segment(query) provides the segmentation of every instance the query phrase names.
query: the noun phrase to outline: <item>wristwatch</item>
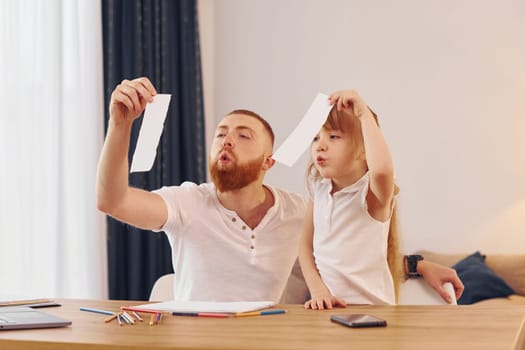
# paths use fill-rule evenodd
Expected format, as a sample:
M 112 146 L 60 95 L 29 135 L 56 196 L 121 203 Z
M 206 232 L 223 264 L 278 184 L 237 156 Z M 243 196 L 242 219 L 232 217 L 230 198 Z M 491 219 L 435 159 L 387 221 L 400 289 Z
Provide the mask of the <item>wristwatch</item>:
M 417 278 L 422 276 L 417 272 L 417 270 L 418 261 L 424 260 L 423 256 L 416 254 L 414 255 L 409 255 L 405 256 L 407 271 L 407 278 Z

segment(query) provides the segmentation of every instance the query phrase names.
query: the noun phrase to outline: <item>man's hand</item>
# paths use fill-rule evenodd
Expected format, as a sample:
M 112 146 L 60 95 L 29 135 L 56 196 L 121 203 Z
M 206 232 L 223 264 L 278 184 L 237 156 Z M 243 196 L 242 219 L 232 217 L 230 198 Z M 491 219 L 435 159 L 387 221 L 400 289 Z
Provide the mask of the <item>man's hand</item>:
M 157 93 L 154 87 L 148 78 L 143 77 L 132 80 L 124 80 L 116 87 L 111 96 L 110 107 L 110 119 L 117 125 L 118 125 L 124 122 L 131 122 L 141 115 L 144 110 L 147 103 L 153 101 L 153 98 Z
M 444 300 L 448 303 L 452 302 L 451 298 L 443 287 L 443 283 L 449 282 L 453 285 L 455 293 L 456 299 L 457 300 L 461 297 L 464 287 L 455 270 L 451 268 L 425 260 L 418 261 L 417 271 L 433 289 L 437 291 Z

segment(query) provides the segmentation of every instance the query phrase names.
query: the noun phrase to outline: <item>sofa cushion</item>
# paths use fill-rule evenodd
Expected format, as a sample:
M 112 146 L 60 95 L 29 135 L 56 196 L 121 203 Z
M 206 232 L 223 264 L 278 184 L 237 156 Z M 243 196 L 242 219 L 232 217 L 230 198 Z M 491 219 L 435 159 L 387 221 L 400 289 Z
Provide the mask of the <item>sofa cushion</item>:
M 451 266 L 456 270 L 459 277 L 462 281 L 465 287 L 463 294 L 457 303 L 461 305 L 471 304 L 485 299 L 506 297 L 515 293 L 511 287 L 499 276 L 495 272 L 489 268 L 485 262 L 485 256 L 480 254 L 480 252 L 475 252 Z

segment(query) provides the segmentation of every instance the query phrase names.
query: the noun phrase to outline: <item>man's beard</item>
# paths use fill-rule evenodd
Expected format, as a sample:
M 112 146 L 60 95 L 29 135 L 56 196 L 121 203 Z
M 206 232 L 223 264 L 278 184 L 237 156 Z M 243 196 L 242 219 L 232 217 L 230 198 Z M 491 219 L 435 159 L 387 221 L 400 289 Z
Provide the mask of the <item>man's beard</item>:
M 248 185 L 257 180 L 261 173 L 262 165 L 264 160 L 264 156 L 248 162 L 244 164 L 236 164 L 232 163 L 227 169 L 219 169 L 219 166 L 216 160 L 213 162 L 209 160 L 209 169 L 211 178 L 219 192 L 226 192 L 240 189 Z

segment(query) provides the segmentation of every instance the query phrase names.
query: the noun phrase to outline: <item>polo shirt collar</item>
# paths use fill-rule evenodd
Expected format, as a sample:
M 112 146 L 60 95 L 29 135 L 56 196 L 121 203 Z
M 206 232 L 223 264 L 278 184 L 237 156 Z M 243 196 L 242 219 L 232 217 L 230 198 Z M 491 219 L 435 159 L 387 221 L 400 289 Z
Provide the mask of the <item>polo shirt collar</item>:
M 357 192 L 368 182 L 369 172 L 368 170 L 361 178 L 351 185 L 348 186 L 338 191 L 338 193 L 352 193 Z M 332 184 L 332 180 L 328 178 L 322 178 L 320 182 L 325 185 L 329 187 L 329 190 L 331 190 L 333 185 Z

